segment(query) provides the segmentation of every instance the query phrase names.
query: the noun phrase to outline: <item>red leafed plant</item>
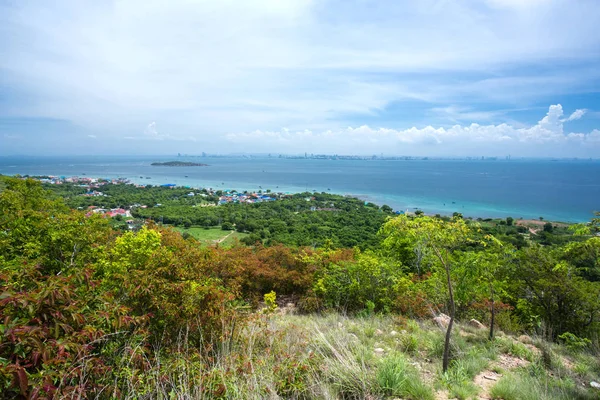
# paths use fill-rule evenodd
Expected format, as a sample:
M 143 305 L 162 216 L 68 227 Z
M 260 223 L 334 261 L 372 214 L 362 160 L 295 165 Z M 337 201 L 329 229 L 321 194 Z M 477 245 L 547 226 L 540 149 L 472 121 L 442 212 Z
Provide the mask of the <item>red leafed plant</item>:
M 0 390 L 12 397 L 36 398 L 71 397 L 79 394 L 85 397 L 98 393 L 114 383 L 110 377 L 111 355 L 144 319 L 130 317 L 126 308 L 115 303 L 110 294 L 99 290 L 98 282 L 93 279 L 91 269 L 76 270 L 67 275 L 43 275 L 38 265 L 25 263 L 11 268 L 4 263 L 0 277 L 0 321 Z

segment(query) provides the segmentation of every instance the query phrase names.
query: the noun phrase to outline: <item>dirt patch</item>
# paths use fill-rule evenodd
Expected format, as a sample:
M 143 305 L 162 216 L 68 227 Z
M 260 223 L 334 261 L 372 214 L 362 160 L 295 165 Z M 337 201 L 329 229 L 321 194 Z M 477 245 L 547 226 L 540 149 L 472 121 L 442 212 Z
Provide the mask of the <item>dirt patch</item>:
M 435 400 L 447 400 L 449 399 L 448 394 L 448 392 L 444 390 L 437 390 L 434 394 L 434 396 Z
M 522 219 L 524 220 L 519 220 L 515 221 L 515 225 L 520 226 L 531 227 L 535 228 L 542 229 L 544 225 L 548 222 L 551 222 L 553 226 L 561 227 L 565 227 L 569 226 L 569 225 L 565 223 L 550 221 L 542 220 L 526 219 Z
M 460 336 L 463 337 L 475 337 L 476 335 L 472 333 L 464 331 L 465 330 L 460 330 L 459 333 Z
M 525 344 L 524 342 L 525 347 L 526 347 L 533 352 L 532 353 L 536 356 L 541 356 L 542 353 L 540 349 L 534 345 L 532 344 Z
M 478 374 L 474 379 L 474 384 L 481 389 L 477 399 L 487 400 L 491 399 L 490 390 L 497 382 L 497 381 L 503 376 L 499 374 L 490 370 L 486 370 Z
M 529 361 L 507 354 L 501 354 L 498 358 L 497 365 L 506 370 L 510 370 L 515 368 L 528 366 L 530 363 Z
M 562 356 L 560 358 L 563 365 L 565 367 L 571 371 L 573 371 L 575 367 L 575 365 L 569 358 Z

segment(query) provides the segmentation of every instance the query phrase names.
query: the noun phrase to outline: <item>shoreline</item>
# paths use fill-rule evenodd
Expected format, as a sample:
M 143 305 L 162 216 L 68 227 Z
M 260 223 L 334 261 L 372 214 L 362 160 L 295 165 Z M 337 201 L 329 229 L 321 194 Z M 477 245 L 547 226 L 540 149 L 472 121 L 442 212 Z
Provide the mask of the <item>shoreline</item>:
M 349 191 L 329 190 L 310 190 L 294 186 L 285 186 L 272 188 L 260 185 L 237 182 L 229 185 L 224 182 L 207 182 L 201 185 L 178 183 L 181 179 L 174 179 L 169 181 L 153 178 L 148 179 L 137 176 L 128 177 L 118 173 L 116 177 L 96 177 L 83 174 L 82 175 L 73 175 L 82 178 L 109 180 L 126 179 L 126 183 L 144 186 L 149 185 L 158 186 L 166 184 L 174 184 L 178 187 L 197 189 L 228 190 L 241 192 L 246 191 L 270 190 L 274 193 L 292 194 L 305 193 L 322 193 L 353 197 L 363 201 L 372 203 L 379 206 L 388 205 L 395 211 L 406 213 L 413 213 L 418 210 L 423 211 L 425 215 L 434 216 L 438 214 L 442 216 L 451 216 L 455 212 L 459 212 L 467 219 L 503 219 L 510 217 L 519 220 L 538 221 L 540 217 L 535 217 L 536 213 L 530 212 L 511 212 L 507 210 L 497 209 L 488 213 L 483 210 L 476 211 L 478 207 L 469 207 L 470 204 L 451 203 L 457 207 L 446 206 L 446 210 L 434 206 L 439 203 L 439 199 L 421 199 L 408 197 L 393 199 L 391 195 L 372 193 L 353 193 Z M 568 224 L 587 222 L 594 216 L 590 212 L 590 218 L 586 220 L 557 218 L 550 216 L 546 217 L 542 215 L 544 222 Z M 54 176 L 59 175 L 28 175 L 29 177 Z M 419 206 L 419 201 L 431 204 Z M 14 176 L 20 174 L 14 174 L 6 176 Z M 403 203 L 401 207 L 398 203 Z

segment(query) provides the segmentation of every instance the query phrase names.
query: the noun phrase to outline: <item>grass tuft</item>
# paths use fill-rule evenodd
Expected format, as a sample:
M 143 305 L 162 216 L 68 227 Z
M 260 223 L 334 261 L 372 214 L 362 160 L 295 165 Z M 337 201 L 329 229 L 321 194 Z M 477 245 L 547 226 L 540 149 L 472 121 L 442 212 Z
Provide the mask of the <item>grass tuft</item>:
M 385 395 L 390 396 L 400 396 L 407 399 L 420 400 L 420 399 L 427 400 L 434 398 L 432 388 L 423 383 L 416 369 L 412 366 L 404 356 L 400 354 L 394 354 L 383 359 L 377 370 L 376 379 L 380 392 Z

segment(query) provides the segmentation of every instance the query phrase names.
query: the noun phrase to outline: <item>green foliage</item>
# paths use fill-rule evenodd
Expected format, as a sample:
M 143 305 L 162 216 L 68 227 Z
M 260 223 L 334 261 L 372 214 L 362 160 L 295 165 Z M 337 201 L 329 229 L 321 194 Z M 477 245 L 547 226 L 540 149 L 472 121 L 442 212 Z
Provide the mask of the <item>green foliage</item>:
M 235 296 L 222 286 L 221 280 L 216 277 L 206 274 L 206 263 L 207 253 L 190 242 L 185 240 L 178 234 L 169 230 L 160 231 L 145 227 L 136 233 L 128 232 L 119 237 L 107 253 L 98 272 L 105 286 L 116 293 L 119 300 L 129 307 L 135 315 L 151 314 L 150 329 L 154 338 L 161 338 L 167 342 L 174 341 L 183 330 L 193 330 L 188 339 L 193 342 L 200 343 L 203 335 L 221 335 L 221 323 L 223 318 L 227 319 L 230 311 L 228 306 Z
M 79 197 L 77 187 L 67 185 L 56 189 L 72 204 L 148 202 L 164 204 L 135 211 L 156 220 L 162 215 L 170 223 L 215 226 L 206 233 L 221 238 L 228 233 L 216 227 L 246 232 L 249 246 L 202 246 L 194 239 L 185 240 L 178 232 L 149 223 L 138 231 L 116 232 L 104 219 L 72 210 L 33 181 L 3 177 L 0 198 L 0 387 L 6 397 L 125 397 L 268 398 L 362 398 L 381 395 L 408 398 L 432 398 L 431 388 L 421 383 L 409 360 L 424 355 L 438 361 L 446 350 L 443 336 L 399 315 L 390 323 L 389 311 L 427 319 L 436 310 L 454 310 L 448 290 L 453 289 L 457 318 L 463 321 L 474 316 L 486 320 L 492 306 L 502 310 L 495 322 L 504 329 L 538 334 L 565 347 L 543 343 L 540 361 L 529 347 L 504 337 L 487 343 L 484 333 L 462 327 L 468 334 L 453 338 L 449 348 L 450 369 L 439 378 L 453 397 L 468 398 L 477 394 L 471 380 L 499 351 L 534 362 L 525 372 L 506 373 L 529 388 L 517 388 L 503 378 L 494 390 L 497 398 L 586 398 L 587 394 L 573 384 L 574 379 L 597 379 L 600 368 L 592 355 L 599 343 L 598 300 L 600 296 L 600 239 L 590 236 L 596 225 L 575 236 L 561 224 L 552 225 L 552 232 L 528 233 L 527 228 L 501 220 L 482 220 L 480 225 L 459 217 L 403 216 L 387 220 L 389 209 L 338 196 L 305 194 L 265 204 L 193 207 L 198 200 L 179 190 L 108 185 L 106 198 Z M 299 301 L 301 310 L 337 309 L 361 315 L 354 323 L 344 319 L 327 321 L 328 327 L 278 330 L 279 314 L 275 313 L 277 297 Z M 270 316 L 247 312 L 263 300 Z M 565 357 L 571 357 L 575 366 L 570 373 Z M 191 227 L 183 231 L 193 234 L 201 227 Z
M 405 399 L 422 400 L 426 400 L 434 398 L 432 389 L 423 383 L 417 371 L 411 366 L 406 358 L 400 354 L 394 354 L 388 356 L 382 360 L 377 370 L 376 380 L 381 392 L 387 396 L 400 396 Z
M 316 279 L 313 288 L 314 293 L 319 296 L 327 307 L 354 312 L 367 308 L 370 303 L 374 310 L 388 310 L 392 308 L 395 296 L 394 287 L 401 274 L 400 268 L 393 264 L 384 261 L 370 253 L 364 253 L 359 255 L 357 260 L 340 263 L 333 263 L 326 265 L 316 272 Z
M 593 394 L 587 392 L 576 385 L 573 381 L 565 379 L 558 379 L 555 377 L 549 377 L 545 373 L 532 375 L 526 370 L 518 370 L 502 377 L 498 383 L 491 388 L 491 395 L 493 399 L 512 400 L 557 400 L 580 399 L 590 399 L 598 398 Z
M 276 302 L 276 294 L 274 291 L 264 294 L 264 299 L 265 307 L 262 311 L 267 314 L 271 314 L 275 312 L 277 310 L 278 306 Z
M 359 199 L 324 193 L 305 193 L 290 195 L 275 201 L 252 204 L 227 204 L 216 207 L 202 207 L 209 203 L 215 204 L 219 199 L 202 189 L 197 196 L 187 196 L 191 189 L 181 188 L 143 187 L 121 184 L 109 184 L 102 186 L 102 192 L 107 196 L 91 197 L 78 196 L 83 190 L 68 184 L 46 186 L 58 195 L 65 197 L 68 204 L 73 208 L 94 206 L 114 208 L 141 205 L 148 207 L 132 207 L 132 215 L 137 218 L 149 219 L 166 224 L 189 226 L 220 227 L 225 230 L 235 229 L 239 232 L 250 234 L 243 242 L 252 246 L 258 241 L 267 245 L 278 243 L 295 246 L 322 246 L 328 239 L 336 247 L 359 247 L 363 249 L 376 249 L 379 243 L 377 232 L 382 224 L 392 211 L 389 207 L 380 209 L 374 205 L 366 205 Z
M 516 299 L 516 310 L 523 322 L 530 323 L 529 328 L 537 328 L 544 337 L 553 340 L 559 335 L 567 331 L 577 334 L 584 332 L 584 328 L 594 322 L 594 316 L 596 311 L 599 288 L 598 283 L 587 281 L 575 274 L 575 268 L 567 262 L 559 260 L 563 255 L 562 249 L 552 250 L 538 245 L 522 250 L 511 269 L 512 286 L 511 290 Z M 535 324 L 535 320 L 540 321 L 539 325 Z
M 590 339 L 585 338 L 581 338 L 569 332 L 566 332 L 558 336 L 558 339 L 564 343 L 567 348 L 573 351 L 580 351 L 590 347 L 591 343 Z
M 144 326 L 144 317 L 132 317 L 128 308 L 116 300 L 110 291 L 106 291 L 94 276 L 94 265 L 102 254 L 103 248 L 112 236 L 109 227 L 97 218 L 84 218 L 82 214 L 68 210 L 61 201 L 52 200 L 36 181 L 29 180 L 7 179 L 5 189 L 0 195 L 0 316 L 0 386 L 8 397 L 20 395 L 24 397 L 70 397 L 82 392 L 93 396 L 118 384 L 118 378 L 113 373 L 113 355 L 125 341 L 137 335 L 137 329 Z

